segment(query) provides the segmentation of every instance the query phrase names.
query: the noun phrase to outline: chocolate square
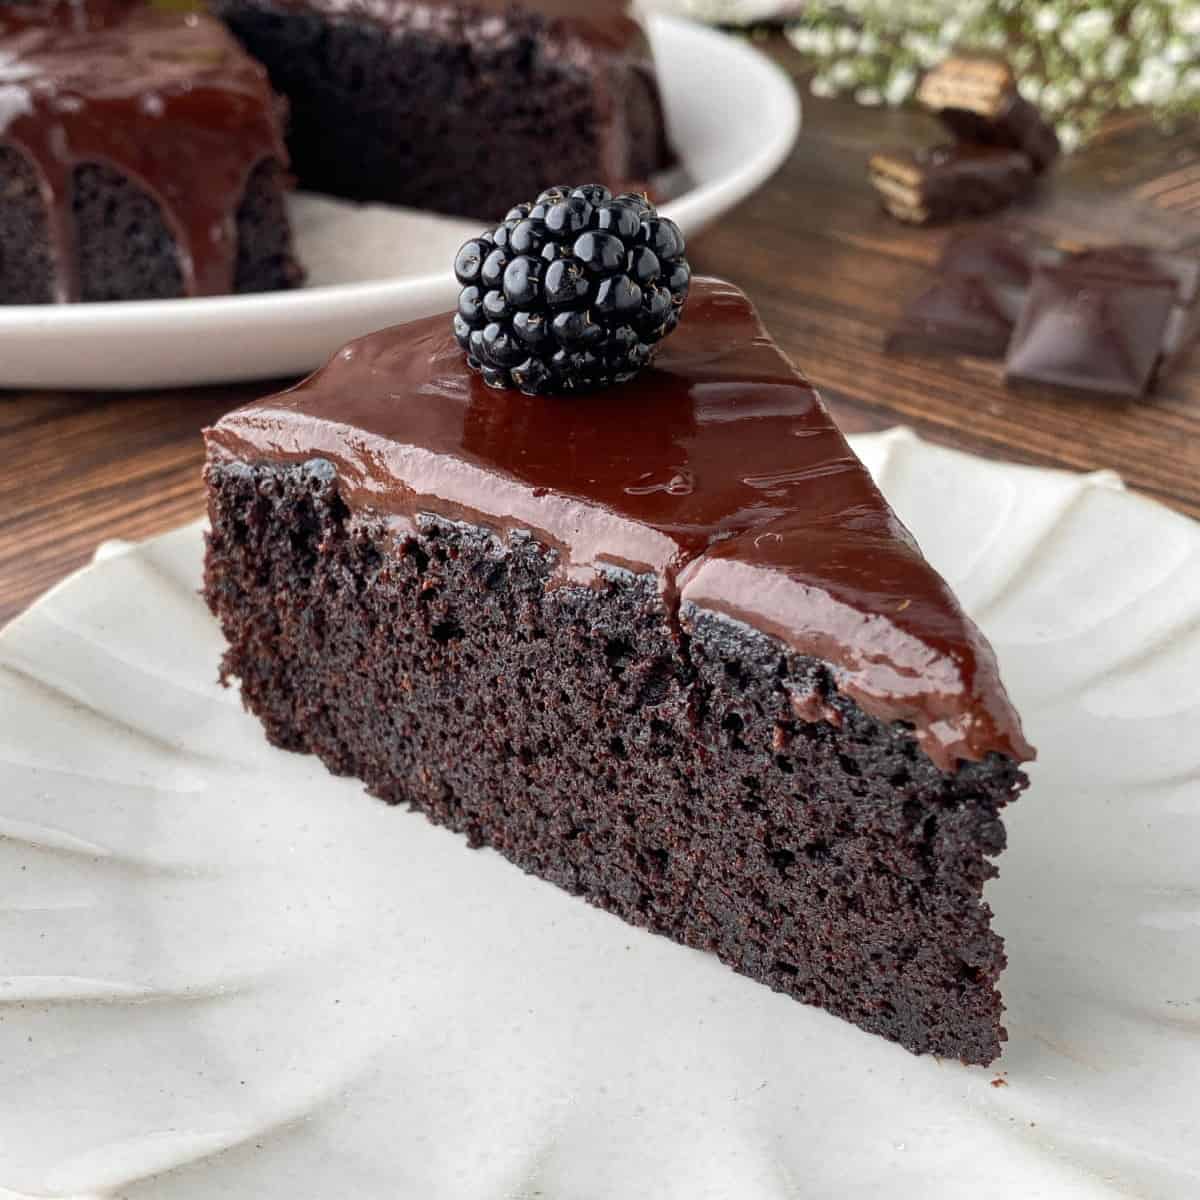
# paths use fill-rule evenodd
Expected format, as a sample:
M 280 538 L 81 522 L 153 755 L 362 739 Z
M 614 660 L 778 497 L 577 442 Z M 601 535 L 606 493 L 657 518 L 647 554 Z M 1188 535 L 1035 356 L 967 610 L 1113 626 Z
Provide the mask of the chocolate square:
M 922 353 L 963 353 L 1001 358 L 1013 337 L 1008 373 L 1011 378 L 1029 377 L 1079 388 L 1137 394 L 1180 365 L 1200 339 L 1200 253 L 1131 245 L 1094 247 L 1071 253 L 1045 244 L 1034 233 L 1013 227 L 986 227 L 963 232 L 947 243 L 937 264 L 938 279 L 910 302 L 884 342 L 887 350 Z M 1022 320 L 1035 276 L 1060 266 L 1077 290 L 1087 288 L 1105 294 L 1128 288 L 1133 296 L 1150 300 L 1143 318 L 1160 331 L 1152 356 L 1139 321 L 1120 320 L 1121 301 L 1105 302 L 1120 327 L 1137 339 L 1138 348 L 1123 368 L 1102 365 L 1114 347 L 1098 342 L 1095 373 L 1108 381 L 1105 385 L 1088 382 L 1046 350 L 1016 345 L 1013 328 L 1020 323 L 1022 342 L 1030 340 Z M 1035 304 L 1045 307 L 1052 282 L 1040 284 Z M 1069 338 L 1060 331 L 1057 354 L 1068 355 Z M 1160 328 L 1157 322 L 1165 289 L 1167 314 Z M 1152 357 L 1148 382 L 1142 384 L 1145 357 Z M 1047 337 L 1044 326 L 1036 337 Z
M 936 267 L 941 275 L 975 276 L 987 287 L 997 305 L 1005 314 L 1011 324 L 1019 317 L 1037 262 L 1059 262 L 1064 255 L 1045 246 L 1041 238 L 1025 230 L 1012 227 L 991 227 L 968 230 L 954 237 L 946 245 Z
M 1157 376 L 1162 377 L 1178 367 L 1200 337 L 1200 253 L 1175 250 L 1170 251 L 1135 245 L 1119 244 L 1088 249 L 1075 256 L 1074 261 L 1086 266 L 1090 270 L 1130 279 L 1162 278 L 1171 281 L 1175 288 L 1175 303 L 1168 321 L 1161 349 L 1161 360 Z
M 995 226 L 967 230 L 948 241 L 937 264 L 937 280 L 907 303 L 885 341 L 887 351 L 926 353 L 960 353 L 997 358 L 1004 355 L 1037 261 L 1047 252 L 1041 238 L 1015 227 Z
M 885 349 L 890 352 L 914 351 L 920 353 L 968 354 L 984 357 L 1003 357 L 1012 332 L 1012 321 L 986 282 L 976 276 L 942 275 L 927 289 L 907 304 L 901 317 L 887 337 Z
M 1074 261 L 1085 265 L 1091 270 L 1102 272 L 1108 271 L 1133 277 L 1143 277 L 1149 274 L 1170 278 L 1176 287 L 1178 304 L 1192 306 L 1200 295 L 1200 254 L 1165 250 L 1137 245 L 1118 244 L 1086 249 L 1075 256 Z
M 1200 339 L 1200 304 L 1193 303 L 1189 306 L 1176 305 L 1172 311 L 1164 338 L 1162 361 L 1159 372 L 1159 376 L 1164 376 L 1179 367 Z
M 1177 296 L 1176 282 L 1162 273 L 1118 270 L 1075 259 L 1058 266 L 1038 266 L 1006 357 L 1006 378 L 1133 397 L 1145 393 L 1160 361 Z

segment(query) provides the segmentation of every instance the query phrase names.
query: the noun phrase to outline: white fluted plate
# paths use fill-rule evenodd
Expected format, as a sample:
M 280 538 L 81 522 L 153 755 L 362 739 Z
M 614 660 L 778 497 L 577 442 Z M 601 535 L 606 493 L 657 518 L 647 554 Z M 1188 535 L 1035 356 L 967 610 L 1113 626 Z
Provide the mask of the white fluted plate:
M 735 975 L 711 958 L 633 929 L 405 811 L 389 809 L 311 759 L 273 750 L 215 675 L 223 641 L 198 595 L 202 531 L 194 525 L 141 546 L 111 545 L 0 635 L 0 1196 L 434 1200 L 846 1200 L 1186 1198 L 1200 1192 L 1200 525 L 1123 491 L 1115 475 L 1079 476 L 977 460 L 896 432 L 854 439 L 887 494 L 996 645 L 1009 687 L 1041 752 L 1030 792 L 1008 814 L 1009 848 L 988 894 L 1011 959 L 1003 983 L 1011 1041 L 991 1070 L 917 1057 Z
M 481 224 L 383 205 L 362 206 L 302 193 L 290 199 L 298 256 L 309 271 L 305 287 L 294 291 L 198 298 L 61 305 L 0 305 L 0 387 L 110 389 L 186 386 L 302 374 L 316 368 L 351 337 L 453 308 L 458 290 L 450 268 L 457 246 L 480 231 Z M 744 41 L 674 16 L 646 15 L 644 23 L 653 48 L 667 126 L 687 184 L 660 207 L 690 237 L 759 187 L 787 156 L 800 126 L 800 103 L 787 74 Z

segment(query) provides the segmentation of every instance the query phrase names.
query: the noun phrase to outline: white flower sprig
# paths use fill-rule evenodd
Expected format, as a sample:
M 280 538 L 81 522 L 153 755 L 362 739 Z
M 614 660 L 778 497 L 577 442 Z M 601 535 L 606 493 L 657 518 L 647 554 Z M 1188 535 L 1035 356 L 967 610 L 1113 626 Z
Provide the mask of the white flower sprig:
M 901 105 L 911 98 L 921 74 L 957 49 L 990 51 L 1006 57 L 1017 71 L 1020 91 L 1054 121 L 1064 148 L 1071 150 L 1093 133 L 1107 114 L 1144 107 L 1165 123 L 1200 116 L 1200 0 L 1037 0 L 809 0 L 801 19 L 786 29 L 792 43 L 813 60 L 816 70 L 810 88 L 818 96 L 852 95 L 859 103 Z

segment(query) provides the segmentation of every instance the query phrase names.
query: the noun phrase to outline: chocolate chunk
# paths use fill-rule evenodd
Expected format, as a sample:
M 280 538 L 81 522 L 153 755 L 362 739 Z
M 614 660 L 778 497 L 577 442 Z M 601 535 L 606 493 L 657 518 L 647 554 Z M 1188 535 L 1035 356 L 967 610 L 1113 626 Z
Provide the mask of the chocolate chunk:
M 1055 130 L 1034 105 L 1020 96 L 1011 67 L 1003 61 L 981 56 L 958 55 L 950 58 L 926 74 L 918 88 L 917 101 L 937 114 L 941 121 L 960 141 L 1019 150 L 1028 156 L 1035 171 L 1042 172 L 1057 158 L 1061 148 Z
M 1142 395 L 1149 388 L 1164 349 L 1172 316 L 1177 307 L 1178 286 L 1170 276 L 1151 268 L 1141 271 L 1088 262 L 1084 256 L 1057 266 L 1040 266 L 1036 269 L 1026 302 L 1010 343 L 1006 364 L 1006 377 L 1128 397 Z
M 976 277 L 988 290 L 996 306 L 1003 311 L 1011 325 L 1019 317 L 1036 264 L 1040 262 L 1056 263 L 1062 260 L 1063 254 L 1046 246 L 1042 239 L 1025 230 L 1009 227 L 993 227 L 967 230 L 947 242 L 937 266 L 939 274 Z
M 995 147 L 964 145 L 945 145 L 926 150 L 881 152 L 870 159 L 870 181 L 880 195 L 884 208 L 897 219 L 914 224 L 929 224 L 959 217 L 978 216 L 1004 207 L 1030 190 L 1035 177 L 1028 157 L 1017 151 Z
M 1022 229 L 1002 226 L 969 230 L 949 240 L 937 264 L 937 281 L 907 303 L 898 322 L 893 326 L 885 342 L 886 350 L 922 353 L 962 353 L 995 358 L 1003 357 L 1026 296 L 1036 263 L 1048 253 L 1041 239 Z
M 1176 369 L 1200 340 L 1200 303 L 1194 302 L 1187 306 L 1178 304 L 1173 308 L 1164 337 L 1162 360 L 1159 370 L 1159 377 L 1163 376 Z
M 1178 303 L 1192 306 L 1200 293 L 1200 255 L 1162 250 L 1143 246 L 1119 244 L 1085 249 L 1075 256 L 1073 261 L 1095 272 L 1140 278 L 1150 275 L 1165 277 L 1171 280 L 1176 287 Z
M 1090 270 L 1136 281 L 1151 277 L 1166 278 L 1175 286 L 1175 301 L 1164 333 L 1158 375 L 1164 375 L 1177 367 L 1200 338 L 1200 252 L 1169 251 L 1133 245 L 1116 245 L 1085 250 L 1072 261 L 1086 265 Z
M 1012 334 L 1013 320 L 997 300 L 987 281 L 975 276 L 949 274 L 941 277 L 907 305 L 899 321 L 888 335 L 884 348 L 891 352 L 969 354 L 984 357 L 1002 357 Z
M 1035 234 L 1011 226 L 971 229 L 948 241 L 938 262 L 936 281 L 910 301 L 886 338 L 886 350 L 925 353 L 961 353 L 1001 358 L 1012 339 L 1008 375 L 1092 390 L 1138 394 L 1179 365 L 1200 340 L 1200 252 L 1127 245 L 1085 248 L 1072 254 L 1042 242 Z M 1087 332 L 1107 323 L 1115 332 L 1115 341 Z M 1071 350 L 1071 346 L 1091 335 L 1099 349 Z M 1063 296 L 1086 291 L 1091 298 L 1075 300 L 1076 312 Z M 1115 354 L 1126 366 L 1105 365 Z M 1145 300 L 1145 312 L 1127 314 Z M 1072 365 L 1072 353 L 1081 356 L 1078 368 Z M 1133 353 L 1123 347 L 1127 339 L 1133 339 Z M 1126 287 L 1132 299 L 1118 298 Z M 1064 276 L 1046 275 L 1062 267 Z M 1086 381 L 1091 373 L 1101 382 Z

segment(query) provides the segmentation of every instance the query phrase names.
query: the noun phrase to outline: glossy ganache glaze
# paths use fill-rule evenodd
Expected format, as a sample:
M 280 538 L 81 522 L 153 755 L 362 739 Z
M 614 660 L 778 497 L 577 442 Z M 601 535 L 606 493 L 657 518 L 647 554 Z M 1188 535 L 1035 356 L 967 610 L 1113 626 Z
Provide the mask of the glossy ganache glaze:
M 245 54 L 224 27 L 206 15 L 145 9 L 115 0 L 79 4 L 46 2 L 27 5 L 0 5 L 0 142 L 20 150 L 35 167 L 49 217 L 59 302 L 78 299 L 72 196 L 73 173 L 82 164 L 108 165 L 145 190 L 158 205 L 177 242 L 186 295 L 212 295 L 232 292 L 237 251 L 236 216 L 250 174 L 264 160 L 288 161 L 282 138 L 281 102 L 272 94 L 265 71 Z
M 294 388 L 229 414 L 205 434 L 211 461 L 296 463 L 320 457 L 335 465 L 341 494 L 352 511 L 388 514 L 404 524 L 423 511 L 504 530 L 527 529 L 558 552 L 562 580 L 588 585 L 613 566 L 656 575 L 663 597 L 685 627 L 696 610 L 716 611 L 834 665 L 840 688 L 874 716 L 911 722 L 924 751 L 944 769 L 993 751 L 1023 761 L 1033 756 L 1001 684 L 992 652 L 886 503 L 812 388 L 769 339 L 745 295 L 725 282 L 696 279 L 683 320 L 650 367 L 622 386 L 578 397 L 535 397 L 489 388 L 467 367 L 444 315 L 388 329 L 351 343 L 318 372 Z

